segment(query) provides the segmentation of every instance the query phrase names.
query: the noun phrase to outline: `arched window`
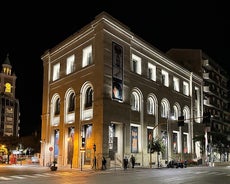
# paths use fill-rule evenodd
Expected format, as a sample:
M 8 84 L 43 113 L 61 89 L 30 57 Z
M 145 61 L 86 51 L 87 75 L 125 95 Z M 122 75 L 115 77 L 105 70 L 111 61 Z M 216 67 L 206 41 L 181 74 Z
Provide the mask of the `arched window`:
M 69 97 L 69 102 L 68 106 L 69 104 L 68 108 L 68 112 L 70 112 L 74 111 L 75 107 L 75 95 L 73 92 Z
M 165 97 L 163 100 L 162 98 L 160 110 L 161 110 L 161 117 L 164 118 L 169 118 L 170 110 L 170 106 L 169 102 Z
M 191 122 L 190 121 L 190 118 L 189 107 L 187 106 L 186 105 L 183 109 L 184 122 L 187 123 Z
M 92 106 L 92 101 L 93 101 L 92 97 L 93 91 L 91 87 L 90 87 L 86 90 L 85 97 L 85 108 L 93 107 Z
M 55 114 L 55 115 L 59 115 L 60 113 L 60 98 L 58 98 L 57 100 L 56 98 L 55 107 L 55 112 L 54 110 Z
M 164 102 L 162 102 L 161 105 L 161 117 L 167 118 L 167 104 Z
M 154 113 L 155 106 L 154 108 L 154 101 L 152 97 L 148 97 L 147 102 L 147 113 L 153 115 L 154 115 L 155 111 Z
M 177 106 L 175 104 L 173 107 L 173 116 L 175 120 L 178 120 L 179 115 L 179 111 Z
M 139 97 L 137 93 L 135 92 L 134 91 L 131 95 L 130 101 L 131 109 L 134 111 L 139 111 Z

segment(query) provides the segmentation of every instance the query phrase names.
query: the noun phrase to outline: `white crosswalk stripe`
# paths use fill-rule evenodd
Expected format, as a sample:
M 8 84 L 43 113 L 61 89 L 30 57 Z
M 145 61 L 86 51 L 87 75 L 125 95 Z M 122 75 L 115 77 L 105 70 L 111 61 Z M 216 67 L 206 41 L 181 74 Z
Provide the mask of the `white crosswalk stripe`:
M 39 176 L 33 175 L 22 175 L 23 177 L 32 178 L 37 178 Z
M 210 172 L 206 171 L 201 171 L 193 173 L 198 175 L 199 174 L 213 175 L 223 175 L 230 176 L 230 175 L 224 172 L 218 172 L 214 171 Z
M 27 178 L 22 176 L 18 176 L 14 175 L 16 176 L 10 176 L 11 178 L 18 179 L 23 179 Z
M 5 177 L 0 177 L 0 181 L 6 181 L 13 180 L 13 178 Z

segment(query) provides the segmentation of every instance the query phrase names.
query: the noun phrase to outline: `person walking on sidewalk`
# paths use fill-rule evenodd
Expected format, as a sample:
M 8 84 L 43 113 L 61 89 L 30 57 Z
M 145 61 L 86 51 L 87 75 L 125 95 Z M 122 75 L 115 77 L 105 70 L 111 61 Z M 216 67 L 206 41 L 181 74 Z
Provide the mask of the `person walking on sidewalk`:
M 124 170 L 127 170 L 128 164 L 128 160 L 126 156 L 125 157 L 123 161 L 124 163 L 123 162 L 124 166 Z
M 132 154 L 130 160 L 130 161 L 132 165 L 132 168 L 134 168 L 135 164 L 135 158 Z
M 103 155 L 102 162 L 102 170 L 105 170 L 106 168 L 106 160 L 104 156 Z

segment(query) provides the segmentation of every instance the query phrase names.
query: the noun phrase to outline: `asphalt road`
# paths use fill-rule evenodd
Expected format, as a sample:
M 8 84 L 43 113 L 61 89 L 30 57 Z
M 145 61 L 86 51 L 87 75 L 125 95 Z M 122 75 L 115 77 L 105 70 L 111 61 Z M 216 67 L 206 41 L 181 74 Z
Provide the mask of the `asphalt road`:
M 116 184 L 167 184 L 171 183 L 176 184 L 230 184 L 230 167 L 199 167 L 175 168 L 163 168 L 159 169 L 141 168 L 128 168 L 125 172 L 123 169 L 97 170 L 87 169 L 83 168 L 83 170 L 78 169 L 64 168 L 60 168 L 56 171 L 50 171 L 50 169 L 46 167 L 26 166 L 11 166 L 6 167 L 0 167 L 0 183 L 9 184 L 66 184 Z

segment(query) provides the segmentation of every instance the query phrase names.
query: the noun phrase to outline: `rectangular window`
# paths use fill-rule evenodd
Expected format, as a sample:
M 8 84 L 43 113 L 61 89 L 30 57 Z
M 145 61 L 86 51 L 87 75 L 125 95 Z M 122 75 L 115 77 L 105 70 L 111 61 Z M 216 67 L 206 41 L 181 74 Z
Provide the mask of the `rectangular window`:
M 141 65 L 141 58 L 133 54 L 132 55 L 132 63 L 131 68 L 132 66 L 131 71 L 134 71 L 132 72 L 136 73 L 141 75 L 142 70 Z
M 57 129 L 58 130 L 54 130 L 54 149 L 53 147 L 54 151 L 54 159 L 57 160 L 58 159 L 59 151 L 59 130 Z
M 148 146 L 147 150 L 149 150 L 146 152 L 150 153 L 151 148 L 152 149 L 153 135 L 153 129 L 147 129 L 147 138 Z
M 201 106 L 200 108 L 201 104 L 200 95 L 200 91 L 198 87 L 195 87 L 195 93 L 194 94 L 195 98 L 194 96 L 195 101 L 194 108 L 194 116 L 196 117 L 200 117 L 200 112 Z M 194 119 L 196 122 L 200 122 L 202 120 L 200 118 L 196 118 Z
M 178 132 L 173 132 L 173 153 L 178 153 Z
M 58 63 L 54 65 L 53 68 L 53 81 L 54 81 L 60 78 L 60 63 Z
M 75 62 L 74 64 L 75 60 L 75 55 L 73 55 L 67 58 L 66 69 L 66 73 L 67 75 L 74 72 L 75 68 L 75 64 L 74 66 Z
M 175 77 L 173 77 L 173 87 L 175 91 L 179 92 L 179 79 Z
M 123 100 L 123 50 L 122 46 L 114 42 L 112 44 L 112 98 L 116 100 L 121 101 Z
M 131 153 L 138 153 L 138 127 L 132 126 L 131 127 Z
M 162 84 L 167 87 L 169 86 L 169 76 L 168 72 L 167 72 L 164 70 L 163 69 L 161 73 L 162 77 Z
M 92 45 L 89 46 L 83 49 L 83 54 L 82 67 L 88 66 L 88 65 L 92 64 Z
M 189 134 L 185 133 L 183 135 L 183 145 L 184 149 L 183 147 L 184 151 L 182 151 L 186 154 L 187 153 L 189 153 L 188 146 L 188 135 Z
M 189 96 L 189 86 L 187 82 L 183 81 L 183 94 Z
M 148 63 L 148 70 L 147 77 L 152 80 L 155 81 L 156 81 L 156 66 L 152 65 L 154 64 Z

